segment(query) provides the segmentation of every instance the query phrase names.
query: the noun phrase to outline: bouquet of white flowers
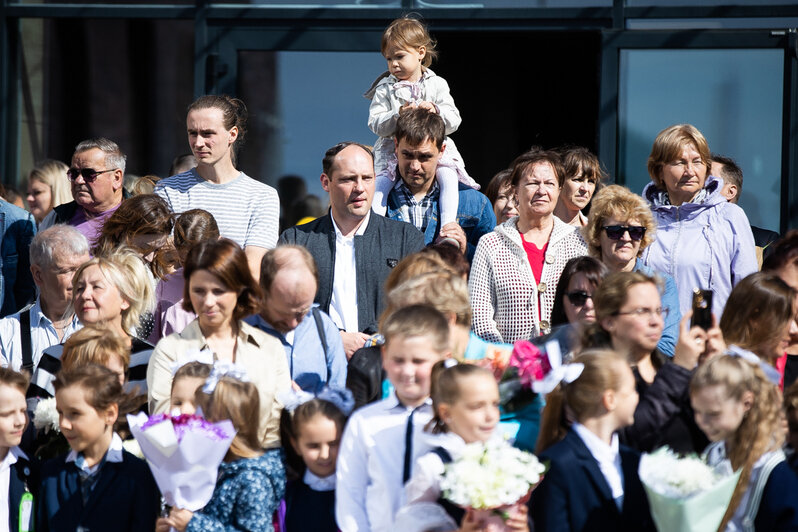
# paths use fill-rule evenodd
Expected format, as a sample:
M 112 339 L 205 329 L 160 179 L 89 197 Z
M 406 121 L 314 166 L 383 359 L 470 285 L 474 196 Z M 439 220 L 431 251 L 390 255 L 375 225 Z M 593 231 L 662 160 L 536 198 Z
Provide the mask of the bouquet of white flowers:
M 443 497 L 459 506 L 476 510 L 482 514 L 480 518 L 485 519 L 489 530 L 502 530 L 504 521 L 515 506 L 526 502 L 532 489 L 539 483 L 546 469 L 533 454 L 518 449 L 499 439 L 493 439 L 483 443 L 479 442 L 466 445 L 460 457 L 446 466 L 440 485 Z
M 49 398 L 39 401 L 37 404 L 33 414 L 33 421 L 34 425 L 37 430 L 44 430 L 45 434 L 52 430 L 60 433 L 59 416 L 56 407 L 56 403 L 55 398 Z
M 643 455 L 640 460 L 639 475 L 647 494 L 653 519 L 658 530 L 663 531 L 701 532 L 709 530 L 717 530 L 733 494 L 740 472 L 730 474 L 721 468 L 712 468 L 696 455 L 681 457 L 668 448 L 662 448 L 652 453 Z

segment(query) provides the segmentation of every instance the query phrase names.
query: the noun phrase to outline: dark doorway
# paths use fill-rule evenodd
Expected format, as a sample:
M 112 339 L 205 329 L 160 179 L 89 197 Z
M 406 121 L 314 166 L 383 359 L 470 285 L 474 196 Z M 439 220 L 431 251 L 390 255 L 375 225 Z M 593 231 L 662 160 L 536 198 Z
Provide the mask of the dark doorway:
M 533 145 L 551 148 L 566 144 L 585 146 L 595 152 L 597 147 L 599 92 L 600 36 L 599 32 L 438 32 L 433 30 L 440 52 L 439 59 L 431 68 L 447 80 L 464 122 L 452 136 L 464 158 L 470 175 L 485 185 L 495 173 L 508 166 L 515 157 Z

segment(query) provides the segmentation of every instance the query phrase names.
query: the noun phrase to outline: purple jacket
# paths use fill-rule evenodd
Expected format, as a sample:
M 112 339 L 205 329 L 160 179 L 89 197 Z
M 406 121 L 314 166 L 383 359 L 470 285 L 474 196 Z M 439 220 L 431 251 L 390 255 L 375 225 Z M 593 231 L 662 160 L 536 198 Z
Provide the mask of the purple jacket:
M 676 281 L 682 315 L 691 309 L 693 288 L 711 289 L 714 293 L 713 312 L 719 320 L 732 288 L 742 279 L 758 270 L 754 241 L 749 222 L 743 210 L 735 204 L 729 203 L 720 193 L 723 181 L 710 175 L 706 181 L 704 188 L 694 200 L 676 207 L 663 200 L 668 196 L 652 182 L 644 187 L 643 195 L 651 206 L 657 226 L 657 236 L 655 242 L 644 251 L 642 259 L 646 266 L 671 275 Z

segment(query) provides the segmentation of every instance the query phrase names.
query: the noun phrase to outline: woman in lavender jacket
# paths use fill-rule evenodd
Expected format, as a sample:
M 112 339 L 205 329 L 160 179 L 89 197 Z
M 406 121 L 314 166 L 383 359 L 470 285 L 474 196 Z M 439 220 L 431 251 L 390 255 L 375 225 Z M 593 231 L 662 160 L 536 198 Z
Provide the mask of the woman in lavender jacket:
M 709 146 L 703 135 L 692 124 L 673 125 L 658 134 L 648 160 L 648 170 L 652 180 L 644 189 L 643 196 L 651 206 L 658 228 L 656 241 L 646 249 L 642 258 L 645 266 L 670 275 L 675 279 L 678 288 L 680 307 L 682 314 L 691 308 L 693 290 L 697 288 L 713 290 L 713 314 L 720 316 L 733 286 L 743 278 L 758 270 L 753 237 L 747 217 L 741 208 L 727 201 L 720 193 L 723 181 L 707 174 L 711 163 Z

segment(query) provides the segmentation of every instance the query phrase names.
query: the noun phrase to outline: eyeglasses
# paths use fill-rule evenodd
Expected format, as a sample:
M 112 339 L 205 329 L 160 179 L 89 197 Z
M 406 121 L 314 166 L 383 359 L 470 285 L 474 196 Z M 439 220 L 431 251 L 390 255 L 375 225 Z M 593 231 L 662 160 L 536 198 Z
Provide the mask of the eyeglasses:
M 633 226 L 614 225 L 610 226 L 603 226 L 602 229 L 606 231 L 607 236 L 612 240 L 617 240 L 621 239 L 624 233 L 628 231 L 630 238 L 634 241 L 640 241 L 644 236 L 646 232 L 646 227 L 642 226 Z
M 592 299 L 591 295 L 584 291 L 573 291 L 566 294 L 571 304 L 575 306 L 582 306 L 586 304 L 587 299 Z
M 640 307 L 634 309 L 630 311 L 617 312 L 616 315 L 630 315 L 643 318 L 661 317 L 663 320 L 666 319 L 669 313 L 669 308 L 664 308 L 660 307 L 655 309 L 649 308 Z
M 113 168 L 99 171 L 89 168 L 78 169 L 76 168 L 70 168 L 67 172 L 67 176 L 71 181 L 75 181 L 78 177 L 78 176 L 82 176 L 84 181 L 87 183 L 91 183 L 95 181 L 99 175 L 105 173 L 117 170 L 117 168 Z

